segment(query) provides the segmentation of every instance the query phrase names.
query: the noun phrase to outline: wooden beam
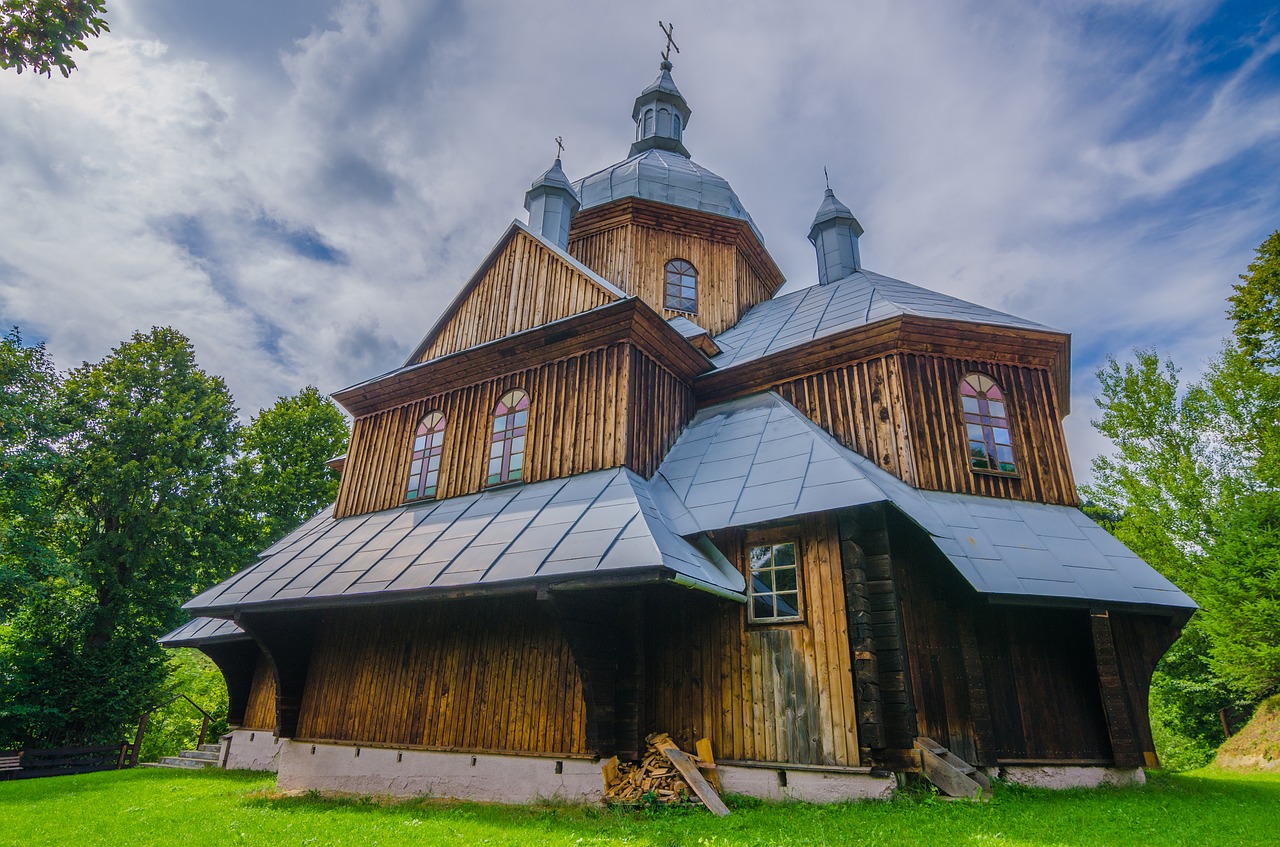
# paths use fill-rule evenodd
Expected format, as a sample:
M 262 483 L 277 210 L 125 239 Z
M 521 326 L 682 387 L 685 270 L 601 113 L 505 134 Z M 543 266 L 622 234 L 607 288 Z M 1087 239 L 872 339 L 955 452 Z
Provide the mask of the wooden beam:
M 880 671 L 871 613 L 871 606 L 867 586 L 866 561 L 862 548 L 855 542 L 856 524 L 847 512 L 840 517 L 840 548 L 848 633 L 847 648 L 850 652 L 853 667 L 857 733 L 863 762 L 879 762 L 879 754 L 887 746 L 880 686 Z
M 1135 723 L 1121 676 L 1109 614 L 1104 611 L 1091 614 L 1091 624 L 1099 681 L 1115 763 L 1118 767 L 1142 767 L 1145 762 L 1135 730 Z
M 273 611 L 265 613 L 236 614 L 236 623 L 252 636 L 271 663 L 276 683 L 276 719 L 275 734 L 281 738 L 294 738 L 297 732 L 314 640 L 321 620 L 320 614 L 311 610 L 288 613 Z
M 227 718 L 229 726 L 239 726 L 243 725 L 258 659 L 261 653 L 257 643 L 251 640 L 243 640 L 202 645 L 198 648 L 214 662 L 222 673 L 228 690 L 228 711 Z

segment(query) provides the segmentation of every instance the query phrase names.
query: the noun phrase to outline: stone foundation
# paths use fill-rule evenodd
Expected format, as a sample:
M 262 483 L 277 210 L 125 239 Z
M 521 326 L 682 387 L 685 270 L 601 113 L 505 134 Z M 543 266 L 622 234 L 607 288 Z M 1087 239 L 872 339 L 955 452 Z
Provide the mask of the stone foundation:
M 999 776 L 1010 783 L 1033 787 L 1054 789 L 1093 788 L 1110 785 L 1117 786 L 1145 785 L 1146 775 L 1142 768 L 1129 768 L 1043 765 L 1045 766 L 1003 766 L 999 768 Z
M 227 769 L 236 769 L 277 772 L 282 743 L 274 737 L 271 730 L 250 730 L 236 729 L 221 737 L 223 748 L 221 766 Z
M 891 798 L 897 784 L 893 775 L 873 776 L 869 769 L 839 769 L 799 768 L 783 765 L 734 765 L 718 763 L 717 770 L 724 791 L 775 801 L 801 801 L 811 803 L 827 803 L 857 800 L 886 800 Z

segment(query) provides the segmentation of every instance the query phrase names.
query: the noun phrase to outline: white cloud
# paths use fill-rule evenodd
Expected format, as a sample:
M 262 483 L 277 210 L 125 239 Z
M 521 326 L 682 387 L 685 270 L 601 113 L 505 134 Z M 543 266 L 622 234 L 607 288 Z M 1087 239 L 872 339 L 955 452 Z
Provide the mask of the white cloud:
M 556 134 L 566 139 L 565 167 L 576 178 L 624 157 L 631 138 L 630 101 L 654 76 L 668 4 L 631 10 L 570 2 L 434 4 L 361 1 L 240 9 L 257 40 L 241 51 L 217 4 L 193 2 L 189 25 L 149 2 L 120 0 L 111 35 L 95 41 L 70 81 L 0 75 L 0 191 L 12 201 L 0 207 L 0 318 L 44 337 L 63 366 L 99 357 L 135 329 L 170 323 L 192 337 L 204 366 L 225 375 L 246 413 L 310 382 L 330 391 L 398 364 L 520 208 L 527 184 L 550 162 Z M 752 1 L 676 8 L 676 79 L 695 110 L 686 140 L 696 159 L 733 182 L 794 288 L 812 282 L 815 264 L 805 234 L 821 195 L 821 167 L 867 228 L 863 257 L 879 271 L 1073 331 L 1076 356 L 1074 412 L 1067 425 L 1079 476 L 1102 443 L 1089 430 L 1093 370 L 1103 354 L 1158 343 L 1191 370 L 1218 348 L 1226 290 L 1280 212 L 1274 193 L 1280 88 L 1268 74 L 1279 42 L 1265 26 L 1225 47 L 1204 46 L 1192 36 L 1214 8 L 1205 2 L 1036 4 L 768 3 Z M 1226 73 L 1196 73 L 1229 48 L 1244 56 Z

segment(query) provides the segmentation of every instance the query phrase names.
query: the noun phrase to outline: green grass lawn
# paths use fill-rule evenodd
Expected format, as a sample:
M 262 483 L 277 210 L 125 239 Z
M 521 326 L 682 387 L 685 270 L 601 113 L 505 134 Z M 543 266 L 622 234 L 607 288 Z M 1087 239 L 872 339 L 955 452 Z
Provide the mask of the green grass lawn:
M 787 844 L 1058 845 L 1081 844 L 1126 845 L 1280 844 L 1280 775 L 1244 775 L 1212 770 L 1176 775 L 1156 774 L 1146 787 L 1062 792 L 1001 787 L 989 804 L 941 802 L 927 795 L 880 803 L 816 806 L 732 801 L 733 814 L 720 820 L 701 810 L 676 809 L 642 812 L 565 807 L 509 807 L 425 800 L 381 804 L 373 801 L 270 796 L 274 775 L 216 771 L 192 772 L 143 769 L 0 783 L 0 845 L 98 845 L 422 845 L 426 844 L 491 845 L 764 845 Z

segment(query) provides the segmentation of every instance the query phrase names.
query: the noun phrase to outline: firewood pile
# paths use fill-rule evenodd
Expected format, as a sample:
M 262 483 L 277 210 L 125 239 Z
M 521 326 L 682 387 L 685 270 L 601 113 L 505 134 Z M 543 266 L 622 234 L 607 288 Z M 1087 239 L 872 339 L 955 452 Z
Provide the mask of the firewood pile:
M 691 803 L 705 805 L 718 814 L 727 812 L 711 784 L 717 782 L 714 763 L 711 759 L 710 744 L 704 741 L 698 745 L 702 757 L 692 756 L 680 750 L 666 733 L 655 733 L 647 738 L 647 749 L 639 763 L 619 762 L 615 756 L 603 764 L 606 802 L 625 804 L 641 804 L 645 803 L 676 804 Z

